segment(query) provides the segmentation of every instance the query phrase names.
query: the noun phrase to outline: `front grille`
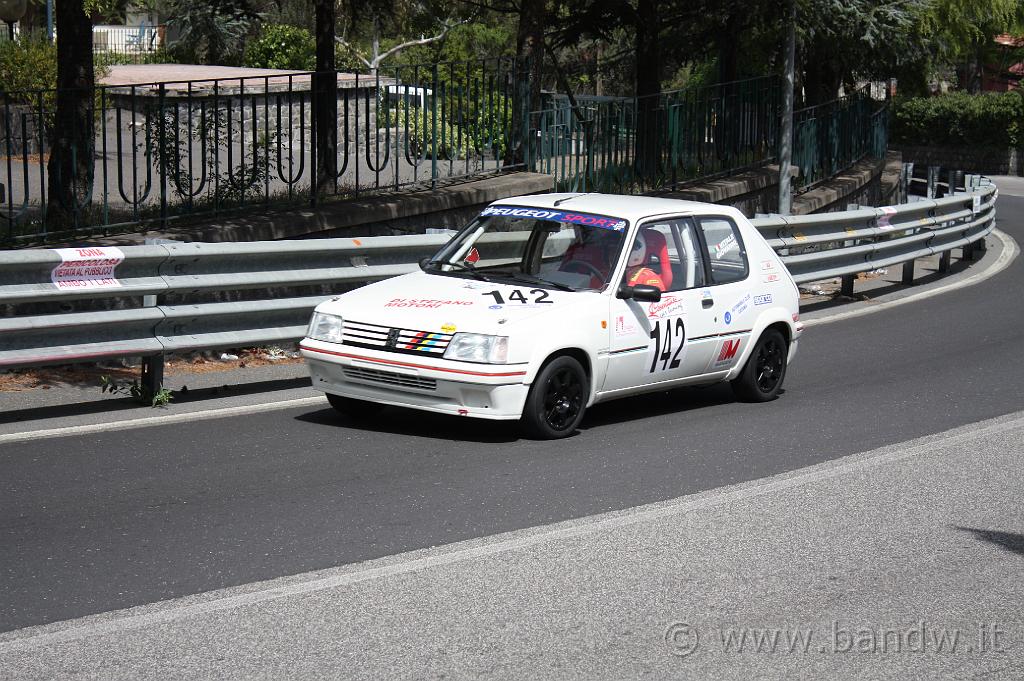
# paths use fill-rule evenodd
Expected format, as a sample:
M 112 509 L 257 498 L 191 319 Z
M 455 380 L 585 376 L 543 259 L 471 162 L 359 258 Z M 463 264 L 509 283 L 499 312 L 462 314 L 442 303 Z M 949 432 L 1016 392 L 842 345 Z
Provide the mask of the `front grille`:
M 343 323 L 343 344 L 358 347 L 408 354 L 439 356 L 443 355 L 454 334 L 403 329 L 353 321 L 346 319 Z
M 436 380 L 431 378 L 425 378 L 392 372 L 353 366 L 346 366 L 343 370 L 345 377 L 384 385 L 431 390 L 436 390 Z

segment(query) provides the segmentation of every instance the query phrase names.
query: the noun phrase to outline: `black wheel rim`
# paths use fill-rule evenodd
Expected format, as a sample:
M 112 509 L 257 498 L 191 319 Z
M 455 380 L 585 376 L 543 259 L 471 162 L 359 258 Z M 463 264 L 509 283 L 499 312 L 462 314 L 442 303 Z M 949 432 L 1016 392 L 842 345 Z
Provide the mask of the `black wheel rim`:
M 756 383 L 759 390 L 763 393 L 770 393 L 777 387 L 782 377 L 785 359 L 784 348 L 777 340 L 769 338 L 759 346 L 756 359 Z
M 543 406 L 543 414 L 545 422 L 553 429 L 559 431 L 565 430 L 574 424 L 583 407 L 583 382 L 577 372 L 568 368 L 563 368 L 554 372 L 548 380 L 545 390 Z

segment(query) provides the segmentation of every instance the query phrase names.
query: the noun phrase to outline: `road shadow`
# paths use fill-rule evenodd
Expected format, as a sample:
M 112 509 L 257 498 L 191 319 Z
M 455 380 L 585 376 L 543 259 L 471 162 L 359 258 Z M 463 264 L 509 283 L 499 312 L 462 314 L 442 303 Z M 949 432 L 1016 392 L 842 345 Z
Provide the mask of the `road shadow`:
M 833 298 L 807 303 L 801 303 L 800 308 L 801 314 L 808 314 L 813 312 L 838 308 L 848 305 L 852 302 L 869 302 L 890 294 L 901 292 L 912 292 L 930 284 L 940 283 L 950 276 L 964 271 L 977 264 L 978 260 L 973 261 L 953 260 L 947 273 L 940 273 L 935 269 L 919 266 L 913 284 L 906 285 L 898 281 L 871 282 L 872 287 L 861 290 L 855 290 L 853 297 L 844 296 L 837 294 Z M 902 268 L 898 266 L 891 266 L 901 272 Z M 863 287 L 863 282 L 857 282 Z M 921 274 L 926 271 L 931 273 Z
M 1024 555 L 1024 534 L 972 528 L 955 526 L 955 529 L 973 534 L 976 538 L 996 545 L 1003 549 L 1020 555 Z
M 520 433 L 518 421 L 496 421 L 456 416 L 389 406 L 374 417 L 358 419 L 327 409 L 312 411 L 294 416 L 298 421 L 331 427 L 344 427 L 371 432 L 464 442 L 493 443 L 508 443 L 528 438 Z M 707 387 L 686 387 L 634 396 L 595 405 L 588 410 L 574 437 L 584 432 L 638 419 L 682 414 L 688 411 L 737 402 L 727 383 Z
M 83 416 L 100 413 L 114 413 L 138 409 L 143 406 L 132 397 L 115 397 L 80 402 L 7 410 L 0 413 L 0 424 L 35 421 L 65 417 Z M 304 388 L 308 387 L 310 380 L 306 377 L 290 379 L 278 379 L 239 384 L 226 384 L 221 386 L 197 389 L 174 391 L 170 411 L 176 406 L 190 404 L 201 404 L 207 401 L 232 396 L 241 396 Z M 154 409 L 155 416 L 168 410 Z
M 644 394 L 598 404 L 589 409 L 581 425 L 581 430 L 588 430 L 645 418 L 684 414 L 690 411 L 716 406 L 735 403 L 736 398 L 727 382 L 700 387 L 684 387 Z
M 340 427 L 376 433 L 410 436 L 432 439 L 486 444 L 509 443 L 519 440 L 518 421 L 497 421 L 456 416 L 389 406 L 375 416 L 359 419 L 339 413 L 332 408 L 317 410 L 297 415 L 295 420 L 328 427 Z

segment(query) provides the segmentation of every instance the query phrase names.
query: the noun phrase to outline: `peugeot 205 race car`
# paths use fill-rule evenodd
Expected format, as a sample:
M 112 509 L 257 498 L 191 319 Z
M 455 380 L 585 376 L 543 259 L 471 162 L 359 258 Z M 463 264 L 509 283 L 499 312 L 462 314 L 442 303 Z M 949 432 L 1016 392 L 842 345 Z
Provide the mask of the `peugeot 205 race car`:
M 738 210 L 723 206 L 659 198 L 592 194 L 549 194 L 507 198 L 487 207 L 416 272 L 364 286 L 318 305 L 300 347 L 316 386 L 337 410 L 359 418 L 390 405 L 489 419 L 519 419 L 530 436 L 558 439 L 574 432 L 589 405 L 635 393 L 730 380 L 737 397 L 750 401 L 772 401 L 779 392 L 801 335 L 797 287 L 776 254 Z

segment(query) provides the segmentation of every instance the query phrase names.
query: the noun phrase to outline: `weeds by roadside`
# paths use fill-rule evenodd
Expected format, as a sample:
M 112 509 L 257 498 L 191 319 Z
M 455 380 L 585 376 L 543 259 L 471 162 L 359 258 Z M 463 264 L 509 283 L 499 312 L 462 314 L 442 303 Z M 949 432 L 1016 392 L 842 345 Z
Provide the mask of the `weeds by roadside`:
M 120 383 L 103 374 L 100 378 L 101 386 L 101 392 L 114 395 L 129 396 L 135 399 L 141 404 L 155 407 L 165 407 L 173 400 L 173 394 L 168 388 L 162 388 L 154 393 L 140 384 L 136 379 L 129 384 Z

